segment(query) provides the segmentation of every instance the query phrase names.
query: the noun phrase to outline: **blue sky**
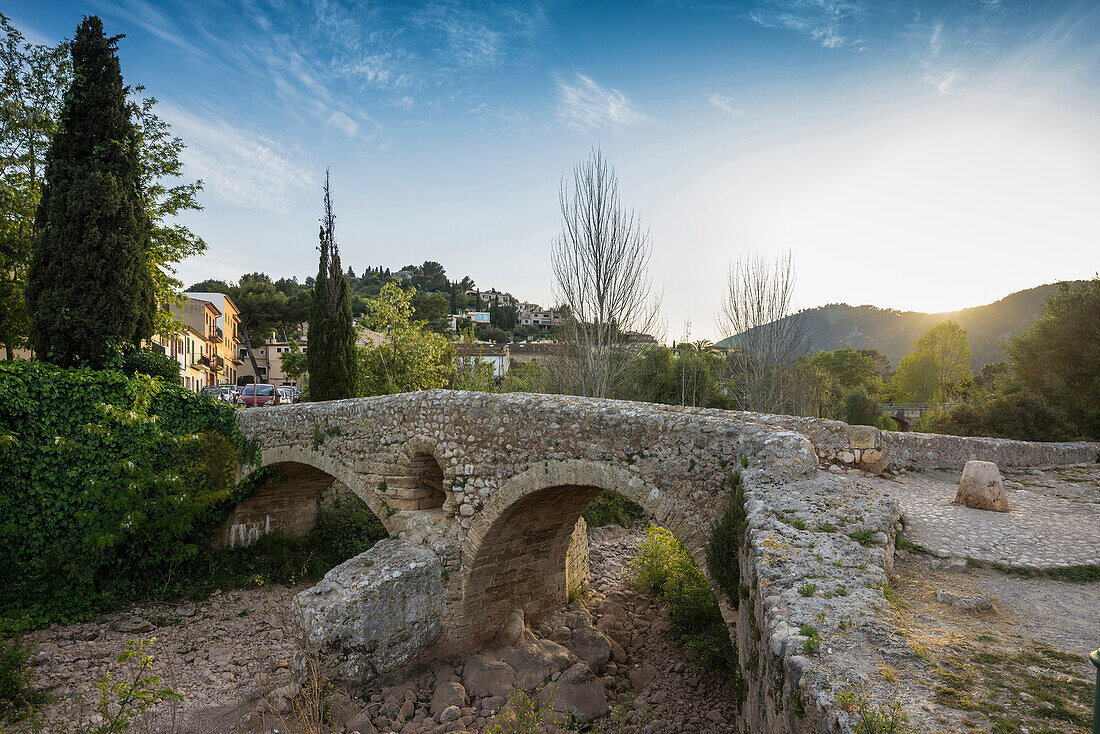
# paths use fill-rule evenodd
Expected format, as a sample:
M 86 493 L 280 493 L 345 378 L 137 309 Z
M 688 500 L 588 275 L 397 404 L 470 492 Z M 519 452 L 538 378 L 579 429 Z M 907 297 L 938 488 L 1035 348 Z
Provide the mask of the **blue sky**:
M 180 267 L 185 282 L 261 269 L 275 276 L 313 274 L 323 169 L 331 166 L 338 237 L 345 264 L 399 266 L 434 258 L 451 272 L 544 304 L 550 301 L 550 244 L 558 229 L 557 192 L 562 176 L 598 144 L 619 171 L 622 195 L 652 232 L 654 286 L 663 293 L 668 338 L 721 336 L 715 321 L 728 263 L 744 253 L 794 251 L 800 307 L 838 301 L 932 312 L 986 303 L 1018 289 L 1060 279 L 1090 277 L 1100 266 L 1100 6 L 1090 2 L 968 0 L 957 2 L 830 0 L 555 2 L 366 2 L 242 0 L 193 2 L 6 0 L 4 10 L 32 41 L 53 42 L 72 33 L 84 13 L 100 14 L 109 33 L 126 33 L 119 52 L 126 82 L 144 84 L 187 147 L 188 174 L 205 180 L 204 211 L 186 219 L 211 245 L 207 256 Z

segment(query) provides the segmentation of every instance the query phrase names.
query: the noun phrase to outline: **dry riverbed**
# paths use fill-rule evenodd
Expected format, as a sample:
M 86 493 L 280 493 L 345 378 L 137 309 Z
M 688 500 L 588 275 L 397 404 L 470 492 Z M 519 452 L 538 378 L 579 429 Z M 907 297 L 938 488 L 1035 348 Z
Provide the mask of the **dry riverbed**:
M 398 685 L 336 706 L 335 721 L 319 729 L 295 716 L 310 701 L 310 690 L 299 691 L 292 683 L 291 666 L 296 652 L 285 617 L 290 600 L 302 587 L 267 586 L 218 593 L 201 603 L 147 604 L 91 623 L 52 627 L 27 636 L 35 647 L 36 683 L 51 692 L 56 701 L 45 709 L 40 731 L 54 733 L 71 732 L 96 723 L 97 683 L 108 673 L 124 680 L 127 668 L 115 660 L 130 641 L 154 639 L 152 672 L 184 697 L 178 704 L 161 704 L 154 720 L 139 721 L 133 731 L 203 734 L 218 732 L 402 732 L 486 731 L 504 703 L 502 696 L 488 695 L 443 702 L 438 689 L 466 680 L 461 660 L 437 666 Z M 626 569 L 643 535 L 641 531 L 603 528 L 590 531 L 591 591 L 572 614 L 558 615 L 531 628 L 536 637 L 560 641 L 572 650 L 577 639 L 592 634 L 592 624 L 611 641 L 611 657 L 600 667 L 598 680 L 605 692 L 610 714 L 588 725 L 592 730 L 620 733 L 695 732 L 701 734 L 733 731 L 736 708 L 727 683 L 692 660 L 693 656 L 668 639 L 668 612 L 653 597 L 633 591 L 626 582 Z M 441 703 L 454 703 L 454 710 L 442 715 Z M 559 730 L 552 723 L 544 728 L 547 733 Z

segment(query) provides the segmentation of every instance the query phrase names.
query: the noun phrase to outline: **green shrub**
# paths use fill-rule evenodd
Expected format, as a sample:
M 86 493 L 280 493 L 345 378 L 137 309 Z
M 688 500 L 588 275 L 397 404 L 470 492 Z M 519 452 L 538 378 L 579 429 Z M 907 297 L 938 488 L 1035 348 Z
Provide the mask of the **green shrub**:
M 638 553 L 631 563 L 632 582 L 644 590 L 655 593 L 667 603 L 669 609 L 672 635 L 686 647 L 697 652 L 702 663 L 723 675 L 736 680 L 739 670 L 735 651 L 715 597 L 704 575 L 687 550 L 668 530 L 652 525 L 647 531 Z
M 646 513 L 642 507 L 618 493 L 610 490 L 606 490 L 599 493 L 589 504 L 583 512 L 583 516 L 589 527 L 599 527 L 609 525 L 618 525 L 624 527 L 636 527 L 642 525 L 646 519 Z
M 918 430 L 942 434 L 966 436 L 982 436 L 1030 441 L 1068 441 L 1075 438 L 1074 430 L 1058 411 L 1035 396 L 1023 391 L 1011 394 L 999 396 L 977 405 L 964 404 L 956 407 L 945 413 L 929 414 L 918 423 Z
M 247 489 L 234 487 L 240 460 L 255 458 L 238 431 L 233 409 L 157 379 L 118 372 L 59 368 L 39 362 L 0 362 L 0 532 L 0 627 L 7 631 L 79 619 L 129 600 L 158 595 L 196 559 L 205 536 L 220 523 Z
M 845 392 L 843 399 L 843 420 L 851 425 L 877 425 L 882 416 L 878 402 L 870 395 L 865 386 L 860 385 Z
M 671 575 L 673 564 L 684 562 L 684 558 L 693 563 L 687 551 L 671 532 L 654 524 L 647 529 L 645 538 L 640 545 L 638 553 L 630 564 L 631 577 L 634 585 L 645 591 L 660 594 Z
M 732 473 L 732 487 L 731 496 L 721 518 L 712 530 L 706 552 L 707 565 L 717 584 L 725 592 L 728 601 L 735 610 L 739 605 L 740 569 L 739 560 L 744 530 L 747 525 L 747 518 L 744 507 L 745 501 L 743 482 L 740 471 Z
M 180 378 L 180 363 L 165 354 L 157 353 L 147 349 L 130 351 L 122 359 L 122 371 L 128 375 L 143 374 L 164 379 L 167 384 L 178 385 Z
M 43 693 L 33 689 L 33 670 L 30 659 L 30 651 L 15 640 L 0 640 L 0 722 L 21 720 L 29 707 L 45 703 L 48 697 Z

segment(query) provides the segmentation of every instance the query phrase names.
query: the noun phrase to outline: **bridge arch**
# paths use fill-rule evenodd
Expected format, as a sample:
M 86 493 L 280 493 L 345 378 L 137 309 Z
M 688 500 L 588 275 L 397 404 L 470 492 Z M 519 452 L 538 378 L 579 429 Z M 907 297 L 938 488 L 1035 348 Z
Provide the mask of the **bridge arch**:
M 398 450 L 395 469 L 386 476 L 386 502 L 393 510 L 420 510 L 451 509 L 451 493 L 446 489 L 452 479 L 444 468 L 449 466 L 444 455 L 444 447 L 435 439 L 425 436 L 413 436 Z
M 356 472 L 341 461 L 317 451 L 297 446 L 276 446 L 262 450 L 260 463 L 239 480 L 244 481 L 263 468 L 278 467 L 285 473 L 280 479 L 263 485 L 251 496 L 241 501 L 223 526 L 219 539 L 227 545 L 249 545 L 262 535 L 277 529 L 299 535 L 309 532 L 315 519 L 317 500 L 337 482 L 360 498 L 391 535 L 396 530 L 384 499 Z
M 510 478 L 497 491 L 470 525 L 462 546 L 463 587 L 456 627 L 463 628 L 468 639 L 484 642 L 498 631 L 510 612 L 519 606 L 528 617 L 536 618 L 566 603 L 568 592 L 566 581 L 566 556 L 574 526 L 588 503 L 601 491 L 612 490 L 636 502 L 679 538 L 706 574 L 705 549 L 706 528 L 699 528 L 677 513 L 671 496 L 629 471 L 597 461 L 580 459 L 546 462 Z

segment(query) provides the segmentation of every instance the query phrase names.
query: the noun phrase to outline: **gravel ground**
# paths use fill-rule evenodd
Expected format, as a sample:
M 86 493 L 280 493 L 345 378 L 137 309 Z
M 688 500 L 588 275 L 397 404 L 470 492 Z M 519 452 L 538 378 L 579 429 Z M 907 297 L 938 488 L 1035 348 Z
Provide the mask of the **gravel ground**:
M 183 734 L 212 734 L 216 732 L 266 732 L 294 730 L 266 705 L 292 682 L 290 667 L 295 651 L 283 616 L 292 596 L 304 587 L 270 586 L 217 593 L 202 603 L 144 604 L 90 623 L 53 627 L 27 635 L 26 641 L 35 647 L 36 682 L 57 698 L 47 710 L 43 734 L 77 731 L 100 720 L 91 710 L 97 695 L 97 682 L 109 671 L 117 677 L 125 671 L 115 660 L 129 640 L 154 638 L 152 671 L 185 698 L 172 712 L 162 705 L 157 725 L 139 726 L 135 731 L 174 731 Z M 613 527 L 590 531 L 591 592 L 583 602 L 602 631 L 621 646 L 626 660 L 620 664 L 610 663 L 603 679 L 612 713 L 596 727 L 617 734 L 676 732 L 708 734 L 733 731 L 736 708 L 726 682 L 693 661 L 693 655 L 669 640 L 667 610 L 652 596 L 635 592 L 626 581 L 627 567 L 645 533 Z M 426 707 L 436 683 L 432 672 L 422 672 L 403 685 L 374 695 L 379 702 L 396 692 L 418 713 Z M 471 701 L 460 730 L 452 721 L 453 730 L 480 731 L 487 729 L 496 703 Z M 394 722 L 392 728 L 376 715 L 377 731 L 413 731 Z M 429 717 L 423 717 L 415 731 L 442 731 Z M 351 731 L 338 724 L 324 731 Z M 352 718 L 357 709 L 351 706 L 343 718 Z M 176 721 L 173 729 L 166 724 L 173 713 Z

